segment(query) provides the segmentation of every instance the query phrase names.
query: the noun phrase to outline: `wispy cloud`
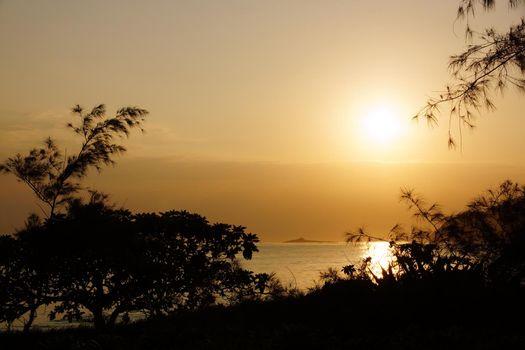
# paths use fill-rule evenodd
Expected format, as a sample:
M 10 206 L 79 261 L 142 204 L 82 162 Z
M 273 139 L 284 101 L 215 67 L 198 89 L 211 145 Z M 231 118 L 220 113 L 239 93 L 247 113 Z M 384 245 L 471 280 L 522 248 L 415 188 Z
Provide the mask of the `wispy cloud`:
M 16 112 L 4 110 L 0 110 L 0 138 L 2 141 L 2 147 L 0 151 L 0 156 L 4 157 L 18 152 L 22 152 L 37 145 L 45 138 L 49 136 L 60 138 L 64 137 L 65 125 L 71 119 L 71 114 L 66 110 L 48 110 L 35 113 L 31 112 Z
M 64 126 L 67 121 L 71 119 L 71 113 L 66 110 L 50 110 L 38 112 L 21 112 L 4 110 L 0 110 L 0 126 L 2 130 L 24 131 L 25 130 L 39 128 L 44 129 L 53 129 L 59 126 Z

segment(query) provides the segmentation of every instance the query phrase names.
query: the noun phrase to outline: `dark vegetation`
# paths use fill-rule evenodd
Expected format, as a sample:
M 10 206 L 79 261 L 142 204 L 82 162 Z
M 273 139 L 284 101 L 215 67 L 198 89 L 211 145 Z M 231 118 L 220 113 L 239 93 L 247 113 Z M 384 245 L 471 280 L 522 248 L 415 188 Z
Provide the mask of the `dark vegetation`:
M 401 197 L 413 211 L 420 224 L 411 228 L 408 232 L 398 225 L 394 226 L 390 232 L 390 244 L 394 257 L 389 266 L 381 271 L 381 277 L 373 274 L 367 262 L 357 270 L 349 266 L 348 274 L 368 275 L 373 281 L 386 280 L 403 280 L 443 274 L 459 274 L 467 276 L 475 276 L 488 285 L 494 285 L 519 288 L 525 281 L 525 187 L 506 180 L 495 190 L 491 190 L 468 204 L 466 210 L 450 215 L 443 213 L 437 203 L 428 205 L 410 190 L 403 190 Z M 348 241 L 372 240 L 381 240 L 360 229 L 347 234 Z
M 524 276 L 525 188 L 506 181 L 498 189 L 488 192 L 471 202 L 464 211 L 448 215 L 441 212 L 435 204 L 427 205 L 410 191 L 404 191 L 402 195 L 422 221 L 407 233 L 397 226 L 391 231 L 391 238 L 412 237 L 411 241 L 391 241 L 393 256 L 390 262 L 378 270 L 368 257 L 359 265 L 330 270 L 322 274 L 322 284 L 304 293 L 287 290 L 276 284 L 266 290 L 272 293 L 267 299 L 252 292 L 257 289 L 252 282 L 239 289 L 242 297 L 232 304 L 191 308 L 182 307 L 174 312 L 159 313 L 149 320 L 128 324 L 121 323 L 101 330 L 90 328 L 41 332 L 2 334 L 0 342 L 8 346 L 39 348 L 92 349 L 257 349 L 312 348 L 337 349 L 349 348 L 444 349 L 455 348 L 478 349 L 525 348 L 524 320 L 522 316 L 525 311 Z M 361 230 L 347 235 L 350 241 L 375 239 Z M 208 282 L 214 271 L 207 266 L 201 280 Z M 166 286 L 154 285 L 152 291 L 165 290 Z M 135 294 L 125 290 L 126 295 L 128 300 Z M 233 287 L 231 295 L 238 295 L 238 290 Z M 89 278 L 85 271 L 81 276 Z
M 268 275 L 255 275 L 237 265 L 236 256 L 240 253 L 248 259 L 256 249 L 257 236 L 243 232 L 245 228 L 218 223 L 210 224 L 204 217 L 186 212 L 174 212 L 132 214 L 126 210 L 108 208 L 96 195 L 87 203 L 71 202 L 66 213 L 41 225 L 33 224 L 18 233 L 15 237 L 3 236 L 0 242 L 0 277 L 3 288 L 0 319 L 9 325 L 29 313 L 25 321 L 26 331 L 30 327 L 37 309 L 44 304 L 54 306 L 48 316 L 53 319 L 59 316 L 77 320 L 88 313 L 96 329 L 114 325 L 120 314 L 127 320 L 129 312 L 139 311 L 151 318 L 181 310 L 195 310 L 215 303 L 218 298 L 233 302 L 254 294 L 265 285 Z
M 520 315 L 524 312 L 523 295 L 515 291 L 490 289 L 457 278 L 444 281 L 414 281 L 410 284 L 386 285 L 379 286 L 361 281 L 346 281 L 328 285 L 303 297 L 289 298 L 267 302 L 248 302 L 231 307 L 216 307 L 192 313 L 182 313 L 145 322 L 140 322 L 103 331 L 84 329 L 63 331 L 35 332 L 25 335 L 18 333 L 0 335 L 0 342 L 7 348 L 74 349 L 300 349 L 357 349 L 374 348 L 409 349 L 524 349 L 523 321 L 521 317 L 514 319 L 509 316 Z

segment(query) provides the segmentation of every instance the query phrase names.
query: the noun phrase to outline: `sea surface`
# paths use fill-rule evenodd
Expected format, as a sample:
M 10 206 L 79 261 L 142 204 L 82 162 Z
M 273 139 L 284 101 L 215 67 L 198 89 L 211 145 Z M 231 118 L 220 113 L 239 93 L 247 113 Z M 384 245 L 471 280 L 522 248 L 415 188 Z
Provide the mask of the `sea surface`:
M 251 260 L 241 260 L 242 266 L 257 273 L 274 273 L 284 285 L 301 289 L 306 289 L 312 287 L 318 282 L 321 273 L 331 268 L 341 271 L 343 266 L 360 264 L 363 259 L 370 256 L 373 263 L 385 264 L 390 256 L 387 242 L 376 242 L 374 243 L 263 243 L 258 244 L 259 252 L 255 253 Z
M 342 267 L 351 264 L 357 265 L 366 257 L 370 256 L 373 263 L 386 264 L 389 258 L 389 252 L 388 243 L 380 242 L 378 243 L 359 243 L 355 244 L 339 243 L 262 243 L 258 245 L 259 252 L 255 253 L 251 260 L 239 259 L 242 266 L 257 273 L 274 273 L 284 286 L 297 288 L 305 290 L 316 285 L 319 281 L 320 273 L 330 268 L 341 271 Z M 49 321 L 46 316 L 51 309 L 42 307 L 38 312 L 38 316 L 34 324 L 34 328 L 47 329 L 70 327 L 76 327 L 82 324 L 78 322 L 71 323 L 59 320 Z M 142 314 L 136 313 L 130 315 L 132 319 L 140 319 Z M 14 324 L 15 328 L 21 328 L 23 324 Z M 89 323 L 82 323 L 88 326 Z

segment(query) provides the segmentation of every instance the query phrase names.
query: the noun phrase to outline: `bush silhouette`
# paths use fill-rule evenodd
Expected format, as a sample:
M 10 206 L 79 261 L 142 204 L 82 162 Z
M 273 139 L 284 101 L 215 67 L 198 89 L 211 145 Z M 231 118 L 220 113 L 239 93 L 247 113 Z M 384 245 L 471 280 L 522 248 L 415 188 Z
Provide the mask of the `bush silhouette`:
M 525 258 L 522 253 L 525 248 L 525 187 L 506 180 L 497 189 L 488 191 L 468 204 L 466 209 L 458 213 L 448 215 L 442 212 L 438 204 L 428 205 L 410 190 L 402 190 L 402 197 L 414 211 L 414 215 L 420 220 L 420 224 L 411 228 L 408 232 L 398 225 L 394 226 L 388 236 L 393 257 L 388 266 L 382 267 L 379 275 L 374 272 L 370 259 L 365 259 L 359 267 L 351 265 L 343 268 L 343 273 L 350 278 L 368 279 L 377 283 L 384 283 L 389 280 L 397 281 L 434 278 L 446 276 L 473 276 L 487 284 L 515 287 L 519 287 L 525 280 Z M 354 232 L 347 233 L 348 242 L 364 240 L 370 241 L 382 239 L 369 235 L 364 230 L 360 229 Z M 331 276 L 331 281 L 338 278 Z

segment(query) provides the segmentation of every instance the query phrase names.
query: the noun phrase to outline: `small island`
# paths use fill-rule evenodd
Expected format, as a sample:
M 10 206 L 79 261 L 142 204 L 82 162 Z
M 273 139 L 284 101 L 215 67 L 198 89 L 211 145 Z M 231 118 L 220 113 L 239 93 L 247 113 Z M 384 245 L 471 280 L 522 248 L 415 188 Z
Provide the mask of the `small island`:
M 335 243 L 332 241 L 327 241 L 309 240 L 302 237 L 301 237 L 296 239 L 285 241 L 282 243 Z

